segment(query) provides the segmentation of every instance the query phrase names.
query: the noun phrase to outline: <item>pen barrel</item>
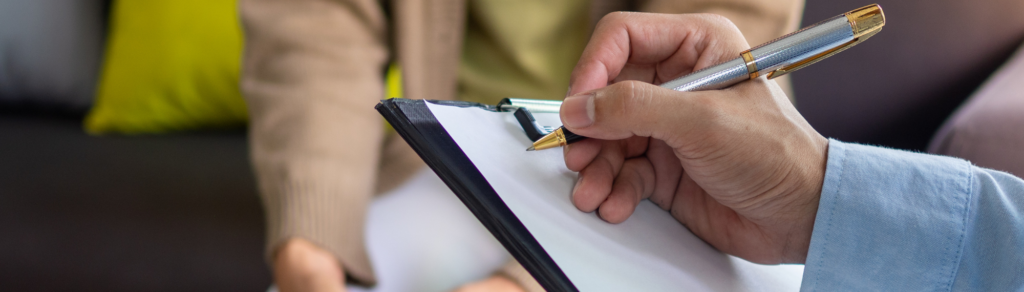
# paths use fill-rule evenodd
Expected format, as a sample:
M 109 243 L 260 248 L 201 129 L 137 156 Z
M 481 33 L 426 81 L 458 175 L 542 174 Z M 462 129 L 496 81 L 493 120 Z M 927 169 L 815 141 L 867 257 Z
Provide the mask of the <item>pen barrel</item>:
M 563 134 L 565 137 L 566 144 L 570 144 L 587 138 L 588 137 L 581 136 L 574 133 L 563 127 Z
M 750 75 L 743 59 L 739 58 L 709 67 L 670 81 L 661 84 L 660 86 L 678 91 L 696 91 L 720 89 L 750 79 Z
M 711 90 L 724 88 L 746 80 L 770 73 L 781 68 L 793 65 L 806 60 L 815 60 L 814 56 L 826 53 L 855 40 L 852 26 L 845 15 L 839 15 L 787 35 L 749 50 L 751 62 L 755 71 L 751 73 L 751 68 L 743 57 L 738 58 L 706 68 L 690 74 L 664 83 L 659 86 L 679 91 L 690 91 Z
M 758 70 L 761 75 L 807 60 L 818 60 L 815 56 L 831 51 L 855 40 L 853 29 L 846 15 L 839 15 L 785 36 L 779 38 L 773 41 L 751 49 L 750 53 Z

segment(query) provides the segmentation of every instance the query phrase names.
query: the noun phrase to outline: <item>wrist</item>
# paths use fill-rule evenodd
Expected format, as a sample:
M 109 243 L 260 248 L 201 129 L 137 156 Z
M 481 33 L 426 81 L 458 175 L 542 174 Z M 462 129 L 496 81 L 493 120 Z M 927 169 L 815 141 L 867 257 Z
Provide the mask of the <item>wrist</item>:
M 804 180 L 804 185 L 801 192 L 794 194 L 797 198 L 793 206 L 795 217 L 789 233 L 786 237 L 787 241 L 783 250 L 783 263 L 805 263 L 808 252 L 821 195 L 828 158 L 828 139 L 816 134 L 816 150 L 807 164 L 808 176 Z

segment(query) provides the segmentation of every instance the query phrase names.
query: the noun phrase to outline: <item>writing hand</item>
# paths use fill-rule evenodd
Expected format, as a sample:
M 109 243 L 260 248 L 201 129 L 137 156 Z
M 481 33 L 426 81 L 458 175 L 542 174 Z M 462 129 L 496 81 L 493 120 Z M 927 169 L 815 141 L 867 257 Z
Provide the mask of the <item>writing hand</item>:
M 562 103 L 561 118 L 565 127 L 577 134 L 594 138 L 573 144 L 564 149 L 567 168 L 580 172 L 572 201 L 582 212 L 596 211 L 606 221 L 616 223 L 626 220 L 641 200 L 648 199 L 663 208 L 695 234 L 719 250 L 758 263 L 801 263 L 805 261 L 825 170 L 827 141 L 802 118 L 775 82 L 760 78 L 722 90 L 695 92 L 678 92 L 653 85 L 733 58 L 749 47 L 736 27 L 724 17 L 705 14 L 670 15 L 637 13 L 613 13 L 600 21 L 571 78 L 570 96 Z

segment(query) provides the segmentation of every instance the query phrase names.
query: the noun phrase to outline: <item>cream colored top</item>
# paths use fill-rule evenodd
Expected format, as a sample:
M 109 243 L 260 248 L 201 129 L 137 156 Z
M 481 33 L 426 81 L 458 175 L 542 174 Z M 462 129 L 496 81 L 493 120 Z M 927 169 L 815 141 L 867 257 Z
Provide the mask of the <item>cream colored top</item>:
M 578 60 L 590 35 L 589 0 L 524 0 L 512 1 L 470 0 L 467 7 L 468 15 L 462 55 L 459 63 L 457 99 L 492 104 L 505 97 L 561 100 L 567 91 L 570 73 Z

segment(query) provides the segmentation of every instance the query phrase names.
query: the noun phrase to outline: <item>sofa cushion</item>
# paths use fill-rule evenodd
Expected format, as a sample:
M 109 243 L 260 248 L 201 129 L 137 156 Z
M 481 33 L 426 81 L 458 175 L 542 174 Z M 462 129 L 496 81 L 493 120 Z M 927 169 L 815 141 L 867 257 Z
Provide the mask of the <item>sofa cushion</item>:
M 217 127 L 222 128 L 240 127 L 247 122 L 247 109 L 238 87 L 243 40 L 236 0 L 165 0 L 153 1 L 135 0 L 131 1 L 115 1 L 112 11 L 110 35 L 95 105 L 86 119 L 86 129 L 91 133 L 156 133 Z
M 1024 176 L 1024 44 L 1015 55 L 985 82 L 983 86 L 948 119 L 933 139 L 929 147 L 928 152 L 959 157 L 969 160 L 979 166 L 1010 172 L 1018 176 Z
M 0 2 L 0 102 L 2 107 L 18 107 L 27 106 L 57 108 L 73 111 L 84 112 L 92 103 L 99 66 L 103 41 L 105 1 L 101 0 L 11 0 Z
M 845 141 L 880 145 L 904 149 L 924 151 L 937 129 L 1014 51 L 1024 39 L 1024 18 L 1019 15 L 1024 9 L 1024 0 L 902 0 L 879 2 L 886 15 L 887 24 L 881 32 L 862 44 L 792 74 L 797 107 L 811 125 L 823 135 Z M 848 0 L 807 1 L 803 21 L 806 26 L 871 2 Z

